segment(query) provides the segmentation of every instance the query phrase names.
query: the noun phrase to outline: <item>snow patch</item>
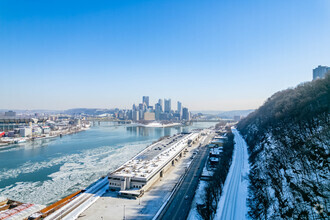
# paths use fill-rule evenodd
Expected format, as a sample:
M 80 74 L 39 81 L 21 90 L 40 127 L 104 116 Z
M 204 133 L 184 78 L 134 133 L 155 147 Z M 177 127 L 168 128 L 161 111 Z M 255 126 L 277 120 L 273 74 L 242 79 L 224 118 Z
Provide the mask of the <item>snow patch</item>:
M 197 208 L 197 204 L 203 204 L 205 201 L 205 188 L 206 188 L 208 184 L 206 181 L 200 180 L 194 198 L 192 202 L 191 210 L 190 211 L 187 219 L 190 220 L 203 220 L 203 219 L 199 214 Z

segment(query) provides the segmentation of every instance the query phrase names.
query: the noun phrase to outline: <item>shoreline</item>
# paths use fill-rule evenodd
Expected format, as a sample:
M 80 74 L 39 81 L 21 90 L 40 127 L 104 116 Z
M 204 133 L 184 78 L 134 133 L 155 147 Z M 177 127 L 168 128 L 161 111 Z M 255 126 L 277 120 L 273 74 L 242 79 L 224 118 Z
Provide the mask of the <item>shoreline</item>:
M 184 124 L 180 123 L 174 123 L 164 124 L 157 122 L 151 122 L 153 123 L 146 124 L 138 123 L 134 123 L 130 125 L 135 125 L 150 128 L 163 128 L 170 127 L 181 126 Z
M 68 135 L 84 131 L 91 129 L 89 128 L 81 128 L 80 130 L 67 132 L 53 135 L 46 136 L 42 136 L 31 138 L 24 138 L 22 137 L 18 138 L 14 138 L 11 142 L 5 143 L 7 142 L 0 142 L 0 149 L 2 148 L 11 147 L 9 146 L 24 144 L 30 142 L 46 139 L 48 139 L 60 137 L 67 135 Z M 21 141 L 23 142 L 18 142 Z

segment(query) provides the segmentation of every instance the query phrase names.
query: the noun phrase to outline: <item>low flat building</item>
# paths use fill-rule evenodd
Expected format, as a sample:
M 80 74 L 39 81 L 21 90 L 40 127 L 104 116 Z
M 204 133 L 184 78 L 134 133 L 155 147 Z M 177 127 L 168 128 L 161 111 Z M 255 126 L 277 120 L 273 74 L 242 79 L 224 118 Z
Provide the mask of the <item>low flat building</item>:
M 23 127 L 25 128 L 20 128 L 19 131 L 21 137 L 28 137 L 32 136 L 32 128 L 30 127 Z
M 49 126 L 43 126 L 42 129 L 43 134 L 49 134 L 51 130 Z
M 34 126 L 32 129 L 33 136 L 34 135 L 41 135 L 42 133 L 42 129 L 38 126 Z
M 210 164 L 212 167 L 216 166 L 219 162 L 219 158 L 217 157 L 211 157 L 209 158 Z
M 149 121 L 154 121 L 155 119 L 155 113 L 153 112 L 145 112 L 144 115 L 144 120 Z
M 218 157 L 216 158 L 220 157 L 220 155 L 222 152 L 222 147 L 218 147 L 220 148 L 211 148 L 209 153 L 210 157 Z
M 219 147 L 221 147 L 223 145 L 223 141 L 221 140 L 214 140 L 210 143 L 216 145 Z
M 151 145 L 113 172 L 108 175 L 110 190 L 115 190 L 119 191 L 119 195 L 126 197 L 131 197 L 135 198 L 143 195 L 144 191 L 148 190 L 158 179 L 164 177 L 164 175 L 171 167 L 175 165 L 176 161 L 183 156 L 184 150 L 188 147 L 188 140 L 195 141 L 201 136 L 200 133 L 191 133 L 189 134 L 178 134 L 161 140 Z

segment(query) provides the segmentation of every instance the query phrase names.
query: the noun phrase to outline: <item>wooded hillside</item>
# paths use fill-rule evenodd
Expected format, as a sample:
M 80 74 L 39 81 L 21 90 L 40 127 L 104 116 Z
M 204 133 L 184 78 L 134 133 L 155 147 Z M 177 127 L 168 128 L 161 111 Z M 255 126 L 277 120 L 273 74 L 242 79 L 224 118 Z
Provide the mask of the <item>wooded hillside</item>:
M 293 89 L 289 89 L 275 93 L 258 109 L 239 122 L 238 129 L 244 137 L 249 145 L 250 161 L 251 165 L 249 203 L 250 210 L 249 215 L 254 219 L 329 219 L 330 180 L 329 161 L 330 131 L 329 127 L 330 121 L 330 73 L 325 78 L 302 84 Z

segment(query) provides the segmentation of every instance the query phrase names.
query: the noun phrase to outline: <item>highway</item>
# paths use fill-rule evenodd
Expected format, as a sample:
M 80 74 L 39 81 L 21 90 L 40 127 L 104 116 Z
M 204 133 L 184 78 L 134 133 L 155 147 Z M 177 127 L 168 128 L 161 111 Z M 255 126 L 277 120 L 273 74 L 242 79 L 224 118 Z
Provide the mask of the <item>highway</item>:
M 249 168 L 248 161 L 247 146 L 244 140 L 236 129 L 232 129 L 234 135 L 235 147 L 233 155 L 233 160 L 224 186 L 223 193 L 218 206 L 217 212 L 214 219 L 219 219 L 224 220 L 228 219 L 235 220 L 240 220 L 245 219 L 246 209 L 247 187 L 248 183 L 248 179 L 247 177 Z
M 186 219 L 189 213 L 192 201 L 194 197 L 199 181 L 201 175 L 208 155 L 209 149 L 204 145 L 209 143 L 213 136 L 214 135 L 209 135 L 202 144 L 199 151 L 193 160 L 187 173 L 183 180 L 177 189 L 174 193 L 167 206 L 163 210 L 157 219 L 165 219 L 163 220 L 171 219 L 182 220 Z

